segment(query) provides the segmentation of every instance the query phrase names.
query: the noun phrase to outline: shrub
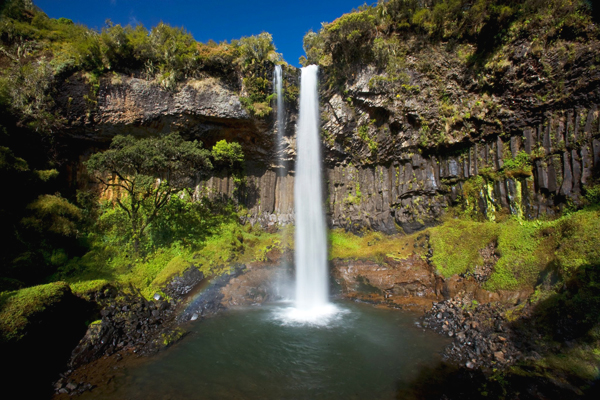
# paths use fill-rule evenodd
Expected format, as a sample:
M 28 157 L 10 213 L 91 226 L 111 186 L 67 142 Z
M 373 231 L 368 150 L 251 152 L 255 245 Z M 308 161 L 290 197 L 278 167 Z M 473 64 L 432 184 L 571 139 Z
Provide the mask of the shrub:
M 232 168 L 236 163 L 244 162 L 244 155 L 242 149 L 242 147 L 239 143 L 235 142 L 228 143 L 226 140 L 219 140 L 213 147 L 211 151 L 212 156 L 215 161 L 227 164 Z
M 244 87 L 249 96 L 245 97 L 241 97 L 240 100 L 245 108 L 253 115 L 259 117 L 265 117 L 271 113 L 272 109 L 269 105 L 272 95 L 272 84 L 268 79 L 261 77 L 248 77 L 243 79 Z
M 60 196 L 46 194 L 40 196 L 27 207 L 31 212 L 31 216 L 25 217 L 22 221 L 23 225 L 40 233 L 49 233 L 62 236 L 75 236 L 78 234 L 77 223 L 82 217 L 82 213 L 79 208 Z
M 503 171 L 506 176 L 513 177 L 527 177 L 532 176 L 532 172 L 531 157 L 524 151 L 520 151 L 515 158 L 511 158 L 504 160 Z
M 264 32 L 258 35 L 241 38 L 237 43 L 240 55 L 238 61 L 243 70 L 249 69 L 251 65 L 258 64 L 268 61 L 274 63 L 281 60 L 281 54 L 276 53 L 276 49 L 272 41 L 272 35 L 266 32 Z

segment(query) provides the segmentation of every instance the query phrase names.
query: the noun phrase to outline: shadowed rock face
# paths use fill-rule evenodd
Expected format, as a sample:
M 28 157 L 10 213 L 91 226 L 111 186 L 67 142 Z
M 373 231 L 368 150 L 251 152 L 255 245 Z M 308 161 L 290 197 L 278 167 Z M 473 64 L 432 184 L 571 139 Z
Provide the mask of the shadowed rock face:
M 73 294 L 68 286 L 64 283 L 65 289 L 60 291 L 52 301 L 52 303 L 29 315 L 24 337 L 19 339 L 5 340 L 3 336 L 0 345 L 0 350 L 9 367 L 4 369 L 1 380 L 3 384 L 9 384 L 18 389 L 21 396 L 25 398 L 48 398 L 52 392 L 51 380 L 55 378 L 63 369 L 68 359 L 71 351 L 85 332 L 86 323 L 94 314 L 93 305 Z
M 65 81 L 58 89 L 57 103 L 66 115 L 73 135 L 83 134 L 95 139 L 126 133 L 150 134 L 155 133 L 167 133 L 172 130 L 188 128 L 195 132 L 202 132 L 203 127 L 193 128 L 184 124 L 194 122 L 194 119 L 219 120 L 232 120 L 252 124 L 250 116 L 242 107 L 237 94 L 215 78 L 208 78 L 201 80 L 189 80 L 176 92 L 166 90 L 154 83 L 143 79 L 116 75 L 102 78 L 95 97 L 83 77 L 75 75 Z

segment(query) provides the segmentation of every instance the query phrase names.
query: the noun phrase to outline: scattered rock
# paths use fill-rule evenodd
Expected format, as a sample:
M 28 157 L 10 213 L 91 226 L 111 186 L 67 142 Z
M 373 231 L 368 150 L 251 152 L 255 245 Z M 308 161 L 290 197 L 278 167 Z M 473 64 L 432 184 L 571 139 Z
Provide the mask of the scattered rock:
M 494 352 L 494 357 L 497 361 L 504 362 L 506 361 L 504 357 L 504 353 L 501 351 L 497 351 L 499 352 Z
M 461 292 L 461 295 L 442 302 L 434 303 L 430 311 L 425 314 L 422 321 L 423 326 L 450 337 L 454 337 L 454 341 L 444 350 L 443 354 L 446 359 L 458 362 L 470 369 L 476 366 L 487 368 L 496 368 L 511 365 L 522 357 L 511 338 L 511 331 L 504 316 L 505 306 L 498 303 L 479 304 Z

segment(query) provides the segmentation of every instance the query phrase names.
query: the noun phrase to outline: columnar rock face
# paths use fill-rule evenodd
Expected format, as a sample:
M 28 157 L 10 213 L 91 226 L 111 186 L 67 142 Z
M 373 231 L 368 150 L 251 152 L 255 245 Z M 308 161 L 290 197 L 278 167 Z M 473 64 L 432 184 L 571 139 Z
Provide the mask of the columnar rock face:
M 423 115 L 427 101 L 418 95 L 401 103 L 389 93 L 371 90 L 368 83 L 375 73 L 367 68 L 348 87 L 349 99 L 325 91 L 321 94 L 322 132 L 325 161 L 325 200 L 327 207 L 327 221 L 330 226 L 356 230 L 365 227 L 390 233 L 401 231 L 410 233 L 436 223 L 447 207 L 460 202 L 469 210 L 492 218 L 499 212 L 533 218 L 558 212 L 568 201 L 578 205 L 583 190 L 591 184 L 600 166 L 600 110 L 596 103 L 559 108 L 532 109 L 529 116 L 519 107 L 517 122 L 502 121 L 505 126 L 511 126 L 510 133 L 500 132 L 482 125 L 458 142 L 440 145 L 423 140 Z M 80 185 L 85 183 L 86 175 L 81 163 L 92 150 L 105 147 L 111 137 L 117 134 L 158 135 L 178 129 L 186 137 L 202 140 L 208 148 L 221 139 L 238 141 L 243 145 L 247 162 L 244 182 L 236 181 L 222 171 L 215 171 L 213 176 L 199 176 L 195 194 L 197 198 L 223 196 L 235 199 L 247 208 L 247 222 L 270 226 L 294 223 L 293 197 L 294 177 L 293 162 L 283 168 L 282 158 L 293 161 L 295 154 L 295 113 L 292 109 L 287 115 L 284 154 L 277 154 L 273 119 L 252 119 L 240 105 L 238 91 L 215 78 L 185 82 L 177 92 L 168 91 L 142 79 L 118 76 L 101 79 L 96 105 L 91 108 L 86 99 L 90 93 L 84 77 L 74 76 L 59 87 L 58 105 L 69 122 L 68 134 L 78 145 L 73 147 L 79 152 L 68 167 L 70 179 Z M 494 99 L 500 105 L 505 99 Z
M 461 199 L 477 203 L 469 205 L 490 218 L 499 211 L 529 218 L 555 214 L 568 200 L 578 204 L 583 188 L 590 183 L 595 171 L 600 167 L 600 122 L 598 106 L 594 105 L 588 108 L 559 111 L 547 115 L 539 124 L 527 127 L 519 134 L 492 137 L 478 141 L 449 154 L 443 149 L 427 154 L 409 153 L 393 162 L 377 165 L 354 165 L 350 162 L 341 162 L 325 169 L 329 226 L 350 229 L 365 227 L 390 233 L 400 230 L 409 233 L 433 224 L 443 213 L 445 208 Z M 250 172 L 247 178 L 248 183 L 241 200 L 248 207 L 250 214 L 249 221 L 270 224 L 285 224 L 293 221 L 293 171 L 279 177 L 275 171 L 265 169 Z M 230 177 L 213 177 L 199 186 L 206 191 L 234 196 L 234 186 Z M 481 174 L 488 179 L 478 186 L 474 198 L 464 199 L 464 183 Z M 522 151 L 534 160 L 524 169 L 505 169 L 505 163 L 518 157 Z

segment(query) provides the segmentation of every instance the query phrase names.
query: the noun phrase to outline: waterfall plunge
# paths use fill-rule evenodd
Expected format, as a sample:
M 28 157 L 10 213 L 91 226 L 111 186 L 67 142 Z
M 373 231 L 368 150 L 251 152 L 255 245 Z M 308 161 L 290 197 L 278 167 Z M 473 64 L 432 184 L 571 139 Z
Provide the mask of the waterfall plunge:
M 322 318 L 335 312 L 336 308 L 329 302 L 327 256 L 326 227 L 323 206 L 320 138 L 319 131 L 320 120 L 318 94 L 318 67 L 313 65 L 302 68 L 301 81 L 299 118 L 297 130 L 297 153 L 295 173 L 294 202 L 295 210 L 295 255 L 296 277 L 296 307 L 290 316 L 295 320 L 310 322 L 319 322 Z

